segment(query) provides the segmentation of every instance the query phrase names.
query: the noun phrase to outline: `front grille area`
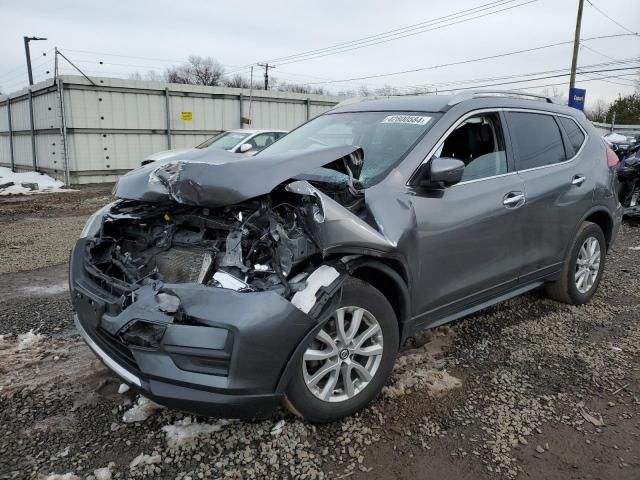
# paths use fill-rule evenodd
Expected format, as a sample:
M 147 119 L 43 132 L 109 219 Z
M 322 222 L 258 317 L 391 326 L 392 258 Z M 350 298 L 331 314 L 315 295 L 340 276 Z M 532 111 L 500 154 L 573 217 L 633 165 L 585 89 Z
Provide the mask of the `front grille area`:
M 114 360 L 126 369 L 135 373 L 139 373 L 138 365 L 130 349 L 115 337 L 98 327 L 95 329 L 83 323 L 85 330 L 98 346 Z
M 166 283 L 194 283 L 198 281 L 202 271 L 206 266 L 208 252 L 202 248 L 192 247 L 188 248 L 174 247 L 162 252 L 158 253 L 156 257 L 156 264 Z

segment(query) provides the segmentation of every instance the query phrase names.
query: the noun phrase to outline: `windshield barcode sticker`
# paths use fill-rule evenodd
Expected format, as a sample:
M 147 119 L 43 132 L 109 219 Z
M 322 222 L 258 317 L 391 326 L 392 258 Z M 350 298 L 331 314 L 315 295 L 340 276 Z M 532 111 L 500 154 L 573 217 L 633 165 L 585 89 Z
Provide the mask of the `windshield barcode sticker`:
M 392 115 L 384 118 L 381 123 L 409 124 L 420 125 L 426 125 L 432 117 L 426 116 L 404 115 Z

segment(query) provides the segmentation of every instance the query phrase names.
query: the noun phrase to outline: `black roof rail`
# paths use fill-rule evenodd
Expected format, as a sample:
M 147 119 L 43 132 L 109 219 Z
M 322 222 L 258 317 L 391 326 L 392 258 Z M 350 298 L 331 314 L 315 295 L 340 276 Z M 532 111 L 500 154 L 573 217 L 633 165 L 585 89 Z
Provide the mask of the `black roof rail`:
M 448 103 L 449 107 L 461 102 L 477 98 L 496 97 L 504 97 L 519 98 L 542 101 L 553 104 L 553 100 L 549 97 L 543 95 L 524 93 L 512 91 L 488 90 L 483 91 L 467 92 L 454 95 L 452 99 Z

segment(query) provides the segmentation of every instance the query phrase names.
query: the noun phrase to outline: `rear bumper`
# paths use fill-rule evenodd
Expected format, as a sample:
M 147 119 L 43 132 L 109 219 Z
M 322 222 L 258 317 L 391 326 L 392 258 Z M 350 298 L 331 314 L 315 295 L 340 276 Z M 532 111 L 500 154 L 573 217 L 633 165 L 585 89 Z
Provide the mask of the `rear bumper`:
M 169 407 L 202 415 L 231 418 L 258 418 L 267 416 L 274 411 L 281 399 L 296 350 L 315 329 L 317 322 L 274 292 L 239 293 L 231 290 L 194 284 L 167 284 L 158 290 L 149 285 L 136 289 L 134 299 L 123 308 L 123 298 L 115 296 L 96 284 L 84 268 L 85 239 L 80 239 L 73 250 L 70 265 L 70 285 L 77 329 L 84 340 L 107 367 L 133 388 L 155 401 Z M 154 344 L 142 346 L 125 335 L 137 324 L 158 326 L 163 332 L 160 338 L 143 338 Z M 158 294 L 164 292 L 180 300 L 180 314 L 169 314 L 162 310 Z

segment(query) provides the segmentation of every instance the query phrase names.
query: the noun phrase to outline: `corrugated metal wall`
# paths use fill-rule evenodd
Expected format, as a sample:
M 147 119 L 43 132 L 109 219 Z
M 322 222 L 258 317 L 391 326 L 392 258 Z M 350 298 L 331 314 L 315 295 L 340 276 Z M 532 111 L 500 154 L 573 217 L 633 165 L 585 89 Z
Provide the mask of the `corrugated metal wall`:
M 17 170 L 34 170 L 34 146 L 38 170 L 74 184 L 115 181 L 119 175 L 138 166 L 146 156 L 165 149 L 191 147 L 224 130 L 241 128 L 241 117 L 252 118 L 251 128 L 291 129 L 333 107 L 338 101 L 335 97 L 264 91 L 254 91 L 250 102 L 249 90 L 220 87 L 208 87 L 94 77 L 95 86 L 81 76 L 62 76 L 57 83 L 53 79 L 34 85 L 31 99 L 27 89 L 0 98 L 0 166 L 12 166 Z M 33 110 L 35 145 L 32 146 L 30 100 Z M 9 125 L 9 108 L 11 112 L 11 129 Z M 64 102 L 59 102 L 61 90 Z

